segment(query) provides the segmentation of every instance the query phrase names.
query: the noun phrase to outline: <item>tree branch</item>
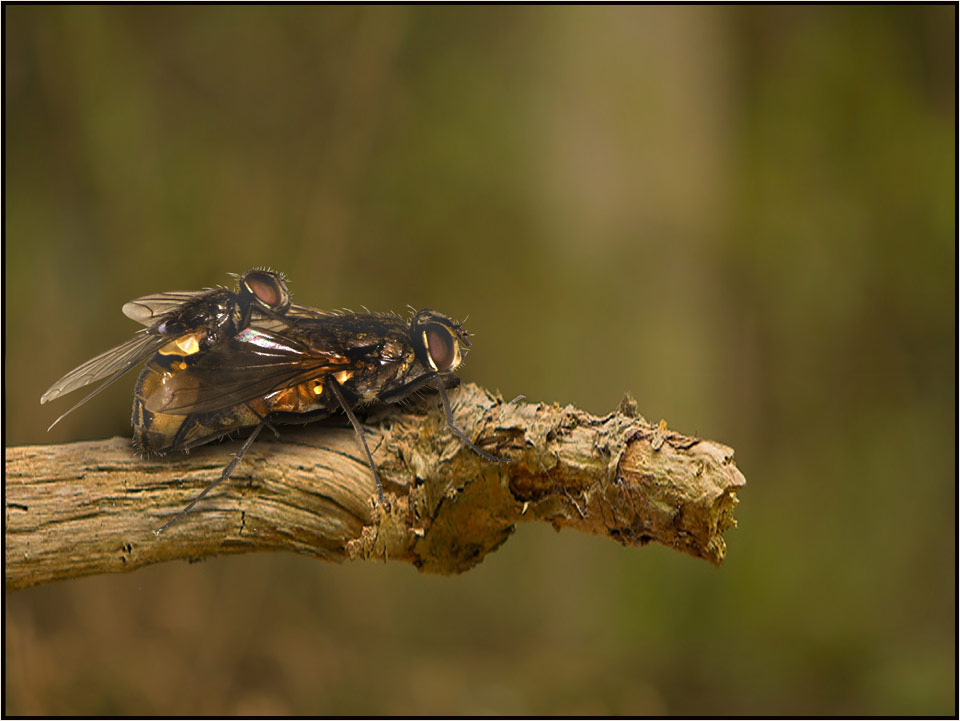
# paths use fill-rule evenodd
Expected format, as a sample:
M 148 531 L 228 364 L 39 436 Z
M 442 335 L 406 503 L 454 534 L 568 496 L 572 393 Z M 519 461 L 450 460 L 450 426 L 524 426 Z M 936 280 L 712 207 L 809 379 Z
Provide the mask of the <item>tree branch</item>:
M 7 589 L 15 589 L 74 576 L 131 570 L 154 562 L 260 550 L 290 550 L 329 560 L 368 558 L 408 561 L 425 571 L 450 574 L 469 569 L 502 544 L 520 521 L 540 521 L 610 537 L 629 547 L 655 541 L 720 565 L 726 552 L 722 532 L 736 523 L 732 516 L 744 480 L 728 447 L 647 424 L 628 398 L 617 412 L 599 418 L 572 407 L 526 403 L 506 404 L 478 386 L 465 385 L 451 395 L 457 424 L 486 450 L 511 459 L 509 463 L 492 464 L 462 445 L 446 428 L 435 397 L 424 398 L 404 408 L 394 406 L 369 415 L 364 427 L 386 491 L 386 507 L 377 506 L 373 477 L 351 427 L 320 425 L 280 428 L 280 441 L 263 432 L 232 476 L 185 517 L 158 536 L 153 532 L 180 510 L 220 472 L 240 443 L 210 444 L 188 454 L 155 459 L 137 457 L 126 439 L 6 448 L 5 541 Z

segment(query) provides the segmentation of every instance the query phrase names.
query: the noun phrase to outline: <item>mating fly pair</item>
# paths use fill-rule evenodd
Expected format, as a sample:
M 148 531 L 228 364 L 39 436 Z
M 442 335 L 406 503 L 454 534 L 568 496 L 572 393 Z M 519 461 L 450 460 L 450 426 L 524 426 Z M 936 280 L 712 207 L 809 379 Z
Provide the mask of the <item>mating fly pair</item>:
M 199 446 L 239 429 L 253 428 L 240 450 L 214 481 L 157 533 L 176 522 L 217 485 L 229 477 L 265 424 L 309 421 L 325 417 L 342 409 L 355 429 L 371 467 L 381 503 L 384 497 L 377 469 L 353 409 L 366 404 L 396 402 L 418 390 L 431 386 L 439 392 L 449 428 L 461 441 L 489 461 L 505 461 L 482 450 L 455 425 L 446 389 L 459 382 L 454 374 L 462 360 L 461 344 L 470 346 L 465 330 L 449 318 L 428 308 L 417 312 L 409 323 L 393 315 L 338 313 L 292 304 L 283 275 L 255 268 L 239 276 L 237 291 L 221 288 L 197 292 L 171 292 L 145 296 L 123 305 L 124 314 L 147 327 L 126 342 L 91 359 L 57 381 L 41 398 L 41 404 L 98 381 L 104 382 L 56 420 L 53 425 L 144 360 L 148 360 L 135 385 L 132 420 L 134 445 L 143 452 L 160 454 Z

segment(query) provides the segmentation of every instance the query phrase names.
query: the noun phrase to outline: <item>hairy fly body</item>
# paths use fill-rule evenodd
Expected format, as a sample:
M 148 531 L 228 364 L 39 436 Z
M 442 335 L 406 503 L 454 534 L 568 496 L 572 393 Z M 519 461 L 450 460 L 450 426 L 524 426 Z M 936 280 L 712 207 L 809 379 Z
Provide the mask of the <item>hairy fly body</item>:
M 194 292 L 173 292 L 144 296 L 122 306 L 124 314 L 148 327 L 129 340 L 93 358 L 68 373 L 51 386 L 41 397 L 41 404 L 98 381 L 103 383 L 55 420 L 49 428 L 150 356 L 191 355 L 215 346 L 254 322 L 263 322 L 277 326 L 288 312 L 293 316 L 303 311 L 302 307 L 291 308 L 289 293 L 282 275 L 270 271 L 255 269 L 238 276 L 238 288 L 236 292 L 223 288 Z
M 446 388 L 459 382 L 455 375 L 469 342 L 465 331 L 449 317 L 430 309 L 418 311 L 409 322 L 390 314 L 330 312 L 292 304 L 282 275 L 256 269 L 240 276 L 237 292 L 220 289 L 195 293 L 164 293 L 141 298 L 124 305 L 124 313 L 149 326 L 133 339 L 85 363 L 52 386 L 42 398 L 41 403 L 104 378 L 104 383 L 70 410 L 74 409 L 142 361 L 149 358 L 135 385 L 132 421 L 135 447 L 144 452 L 162 454 L 204 444 L 240 429 L 253 428 L 238 454 L 194 500 L 157 532 L 177 521 L 217 485 L 229 477 L 262 428 L 273 423 L 307 422 L 343 411 L 353 425 L 374 474 L 380 503 L 384 500 L 379 475 L 354 409 L 366 404 L 396 402 L 427 386 L 439 391 L 448 425 L 457 438 L 491 462 L 503 460 L 480 449 L 454 423 Z

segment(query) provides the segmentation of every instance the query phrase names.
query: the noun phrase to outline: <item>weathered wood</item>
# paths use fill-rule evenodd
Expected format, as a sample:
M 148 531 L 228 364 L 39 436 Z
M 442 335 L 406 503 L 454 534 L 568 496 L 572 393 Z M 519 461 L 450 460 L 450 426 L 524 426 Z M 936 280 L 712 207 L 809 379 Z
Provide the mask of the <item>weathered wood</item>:
M 466 385 L 451 394 L 457 423 L 485 449 L 512 460 L 494 465 L 467 449 L 447 431 L 435 397 L 380 411 L 366 419 L 368 439 L 385 486 L 386 506 L 377 506 L 374 480 L 352 429 L 319 424 L 303 427 L 281 427 L 279 440 L 264 431 L 230 480 L 220 485 L 189 514 L 158 536 L 155 532 L 214 478 L 239 446 L 239 441 L 205 446 L 188 454 L 155 459 L 137 457 L 126 439 L 6 448 L 5 541 L 7 589 L 16 589 L 75 576 L 131 570 L 150 563 L 256 550 L 290 550 L 329 560 L 374 558 L 407 561 L 429 572 L 456 573 L 471 568 L 506 540 L 520 521 L 542 521 L 609 537 L 629 546 L 655 541 L 720 565 L 725 555 L 724 530 L 736 524 L 732 516 L 744 479 L 734 463 L 732 448 L 649 425 L 628 401 L 606 417 L 596 417 L 569 406 L 504 402 L 478 386 Z

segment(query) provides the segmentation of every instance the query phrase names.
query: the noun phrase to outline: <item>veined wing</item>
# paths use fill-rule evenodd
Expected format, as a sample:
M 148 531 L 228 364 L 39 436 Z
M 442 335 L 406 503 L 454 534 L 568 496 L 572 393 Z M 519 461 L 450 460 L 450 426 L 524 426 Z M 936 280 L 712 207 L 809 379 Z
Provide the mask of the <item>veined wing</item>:
M 280 314 L 268 315 L 256 307 L 252 308 L 251 313 L 250 327 L 270 332 L 282 332 L 285 328 L 296 327 L 299 321 L 310 320 L 320 320 L 338 316 L 338 312 L 319 309 L 292 303 L 287 310 Z
M 45 403 L 84 386 L 109 377 L 111 382 L 153 354 L 171 338 L 144 331 L 136 334 L 133 338 L 98 355 L 69 372 L 50 387 L 41 398 L 41 403 Z
M 171 311 L 178 309 L 186 302 L 207 291 L 173 291 L 148 295 L 129 301 L 123 305 L 122 312 L 129 318 L 146 326 L 150 326 L 162 316 Z
M 213 411 L 227 408 L 340 371 L 353 369 L 355 364 L 339 353 L 319 351 L 288 335 L 248 327 L 233 338 L 187 361 L 187 367 L 174 373 L 163 390 L 145 399 L 146 408 L 152 412 L 180 415 Z
M 173 291 L 142 296 L 123 305 L 122 312 L 129 318 L 148 327 L 168 313 L 178 310 L 183 304 L 208 291 Z M 337 313 L 292 303 L 287 310 L 280 314 L 291 319 L 327 317 Z M 284 324 L 274 316 L 269 316 L 255 307 L 251 310 L 251 324 L 266 327 L 269 331 Z
M 41 398 L 41 403 L 45 403 L 69 392 L 100 380 L 105 379 L 100 385 L 63 413 L 49 426 L 48 432 L 67 415 L 81 406 L 98 394 L 146 358 L 154 354 L 169 338 L 144 331 L 141 331 L 131 339 L 95 357 L 68 373 L 47 390 Z
M 291 304 L 289 308 L 283 315 L 294 318 L 323 318 L 340 315 L 338 311 L 330 311 L 297 304 Z

